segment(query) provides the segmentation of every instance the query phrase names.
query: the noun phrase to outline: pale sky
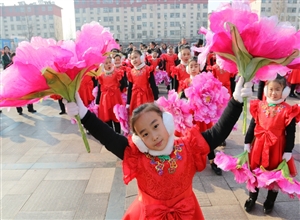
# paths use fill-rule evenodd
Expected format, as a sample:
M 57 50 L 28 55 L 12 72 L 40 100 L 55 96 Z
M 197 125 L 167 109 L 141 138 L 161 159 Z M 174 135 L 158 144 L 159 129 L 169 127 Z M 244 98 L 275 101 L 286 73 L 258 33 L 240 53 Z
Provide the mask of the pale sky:
M 76 38 L 75 37 L 75 24 L 74 5 L 73 0 L 50 0 L 48 1 L 55 2 L 55 4 L 62 8 L 62 13 L 63 31 L 64 39 Z M 4 3 L 5 6 L 18 5 L 20 5 L 17 3 L 23 1 L 21 0 L 0 0 L 0 3 Z M 27 4 L 35 2 L 38 3 L 38 0 L 22 0 Z
M 51 0 L 49 1 L 54 1 L 56 5 L 60 6 L 62 9 L 62 13 L 63 29 L 64 39 L 76 38 L 75 37 L 75 24 L 74 5 L 73 0 Z M 209 0 L 208 9 L 208 13 L 216 9 L 221 2 L 230 2 L 230 0 Z M 0 3 L 5 3 L 3 4 L 7 6 L 12 5 L 18 5 L 18 1 L 19 2 L 23 0 L 0 0 Z M 23 1 L 27 4 L 34 2 L 38 2 L 38 0 L 25 0 Z

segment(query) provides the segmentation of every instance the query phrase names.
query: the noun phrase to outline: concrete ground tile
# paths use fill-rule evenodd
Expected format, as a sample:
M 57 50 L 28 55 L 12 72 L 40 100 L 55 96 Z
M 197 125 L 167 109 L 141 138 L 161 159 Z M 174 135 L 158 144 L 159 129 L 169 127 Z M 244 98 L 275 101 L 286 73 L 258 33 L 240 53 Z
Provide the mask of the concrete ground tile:
M 74 181 L 76 180 L 63 181 L 42 181 L 35 191 L 23 207 L 21 211 L 30 211 L 28 212 L 37 211 L 73 211 L 77 209 L 80 203 L 85 189 L 88 182 L 84 180 Z
M 69 220 L 73 219 L 74 215 L 75 215 L 75 211 L 53 211 L 51 212 L 20 212 L 15 216 L 14 220 L 24 219 L 29 220 L 63 220 L 67 219 Z
M 60 140 L 55 144 L 52 145 L 47 152 L 47 154 L 63 154 L 63 153 L 68 147 L 73 145 L 73 141 L 69 139 L 67 140 Z
M 105 214 L 106 212 L 109 194 L 84 194 L 82 200 L 82 201 L 78 209 L 74 218 L 75 219 L 90 219 L 88 220 L 94 219 L 101 220 L 105 218 Z
M 2 199 L 7 193 L 8 195 L 9 190 L 13 187 L 14 187 L 14 185 L 19 181 L 1 181 L 0 186 L 1 184 L 0 199 Z
M 78 140 L 79 141 L 75 140 L 77 141 L 73 141 L 73 143 L 69 145 L 64 149 L 63 153 L 66 154 L 76 153 L 81 154 L 88 154 L 85 146 L 82 140 L 81 142 Z M 91 149 L 91 153 L 99 153 L 100 151 L 99 149 L 98 152 L 94 152 L 97 150 L 91 148 L 90 141 L 89 140 L 90 149 Z
M 138 194 L 138 190 L 137 183 L 136 179 L 133 179 L 126 187 L 126 198 L 129 197 L 134 196 Z
M 204 216 L 205 219 L 212 220 L 221 220 L 226 219 L 225 215 L 226 217 L 227 215 L 227 219 L 234 220 L 248 220 L 248 219 L 244 212 L 239 205 L 223 205 L 225 206 L 221 206 L 203 207 L 201 208 L 203 212 Z
M 5 195 L 2 200 L 1 203 L 1 219 L 13 219 L 13 218 L 19 211 L 30 196 L 31 195 Z
M 208 197 L 202 184 L 198 175 L 196 174 L 193 179 L 193 190 L 198 201 L 201 207 L 202 206 L 211 206 L 211 203 Z
M 19 181 L 15 185 L 9 192 L 8 194 L 32 194 L 40 183 L 44 178 L 49 171 L 50 170 L 28 170 Z
M 85 154 L 80 154 L 77 160 L 77 162 L 100 162 L 104 161 L 100 159 L 100 153 L 83 153 Z
M 100 152 L 100 159 L 101 161 L 112 162 L 116 162 L 118 159 L 114 154 L 109 151 L 103 146 Z
M 300 214 L 300 201 L 297 199 L 293 199 L 295 200 L 291 200 L 288 202 L 279 202 L 276 200 L 273 211 L 275 211 L 281 218 L 291 220 L 299 220 Z M 294 211 L 291 211 L 292 210 Z
M 41 163 L 48 163 L 65 162 L 75 162 L 77 159 L 79 155 L 77 154 L 45 154 L 36 162 Z
M 28 154 L 27 153 L 16 162 L 18 163 L 34 163 L 38 161 L 44 154 L 44 153 Z
M 11 163 L 7 164 L 2 164 L 2 168 L 6 170 L 26 170 L 30 169 L 33 165 L 35 163 Z
M 95 168 L 93 171 L 87 186 L 85 192 L 86 193 L 110 193 L 115 172 L 115 168 Z
M 5 154 L 1 156 L 1 163 L 5 164 L 12 163 L 16 163 L 19 159 L 23 157 L 23 154 Z
M 2 170 L 1 181 L 16 181 L 20 180 L 23 175 L 28 171 L 26 170 Z
M 81 169 L 56 169 L 50 170 L 50 172 L 46 175 L 45 180 L 88 180 L 90 177 L 93 169 L 91 168 L 85 168 Z
M 223 204 L 229 205 L 238 204 L 238 200 L 228 186 L 226 182 L 223 177 L 219 176 L 207 176 L 205 177 L 201 177 L 201 181 L 203 185 L 209 199 L 212 205 L 225 205 Z M 219 195 L 221 194 L 222 196 Z

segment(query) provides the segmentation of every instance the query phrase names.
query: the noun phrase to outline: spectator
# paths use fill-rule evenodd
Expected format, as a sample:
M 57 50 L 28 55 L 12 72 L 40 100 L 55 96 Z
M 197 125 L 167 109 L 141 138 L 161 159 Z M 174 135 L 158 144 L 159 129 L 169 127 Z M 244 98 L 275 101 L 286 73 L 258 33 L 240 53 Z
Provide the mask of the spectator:
M 185 38 L 182 38 L 179 44 L 175 49 L 175 53 L 178 54 L 179 52 L 179 48 L 184 45 L 188 45 L 188 44 Z
M 3 69 L 6 69 L 8 66 L 12 61 L 11 57 L 10 48 L 8 46 L 4 46 L 4 53 L 1 58 L 2 63 L 3 67 Z

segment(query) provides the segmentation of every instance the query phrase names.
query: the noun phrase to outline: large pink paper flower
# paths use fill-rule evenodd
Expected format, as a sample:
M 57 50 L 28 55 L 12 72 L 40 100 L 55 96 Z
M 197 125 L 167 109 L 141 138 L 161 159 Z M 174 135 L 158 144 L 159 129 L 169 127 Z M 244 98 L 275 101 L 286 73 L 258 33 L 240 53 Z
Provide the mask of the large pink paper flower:
M 216 122 L 220 117 L 228 103 L 230 96 L 227 89 L 222 86 L 221 82 L 214 77 L 211 72 L 204 72 L 194 77 L 191 83 L 191 86 L 185 89 L 185 95 L 189 100 L 191 108 L 194 112 L 194 120 L 197 121 L 204 122 L 207 124 L 211 122 Z
M 191 128 L 193 125 L 193 120 L 192 115 L 190 112 L 190 107 L 188 102 L 184 99 L 180 99 L 175 91 L 176 90 L 170 90 L 168 94 L 168 98 L 166 99 L 165 97 L 161 97 L 155 102 L 166 111 L 172 114 L 174 118 L 175 128 L 176 131 L 184 133 L 185 132 L 187 128 Z
M 221 169 L 225 171 L 230 171 L 234 169 L 236 169 L 237 165 L 238 159 L 229 155 L 228 155 L 223 152 L 217 152 L 215 157 L 214 159 L 214 163 Z
M 99 105 L 96 104 L 94 99 L 87 107 L 88 109 L 89 110 L 93 113 L 98 117 L 98 113 Z
M 128 110 L 125 105 L 116 104 L 113 109 L 113 111 L 116 117 L 120 123 L 122 131 L 123 131 L 124 136 L 126 136 L 128 135 L 130 131 L 129 120 Z
M 269 190 L 280 190 L 284 193 L 288 195 L 292 198 L 297 197 L 300 199 L 300 184 L 297 180 L 293 179 L 290 175 L 288 166 L 285 160 L 284 159 L 275 170 L 269 171 L 264 169 L 263 167 L 254 169 L 253 172 L 256 176 L 257 182 L 257 187 L 261 187 L 266 188 Z

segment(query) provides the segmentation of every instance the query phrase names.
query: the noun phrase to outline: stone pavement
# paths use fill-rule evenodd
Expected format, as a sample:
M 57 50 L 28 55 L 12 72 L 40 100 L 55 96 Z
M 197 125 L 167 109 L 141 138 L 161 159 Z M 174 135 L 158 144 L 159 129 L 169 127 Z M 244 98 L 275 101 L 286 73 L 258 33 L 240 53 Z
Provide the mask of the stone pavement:
M 91 147 L 91 153 L 87 153 L 83 144 L 77 125 L 72 125 L 67 115 L 60 116 L 58 102 L 51 100 L 47 100 L 34 105 L 37 113 L 28 113 L 25 106 L 22 116 L 18 115 L 15 108 L 11 108 L 8 113 L 5 108 L 0 116 L 1 122 L 1 219 L 105 219 L 109 220 L 120 219 L 137 194 L 136 182 L 132 181 L 128 186 L 123 184 L 122 177 L 121 161 L 109 152 L 91 136 L 87 136 Z M 208 165 L 204 171 L 195 175 L 194 182 L 194 190 L 206 219 L 210 220 L 223 219 L 251 220 L 274 219 L 286 219 L 293 220 L 300 219 L 300 204 L 298 199 L 290 199 L 285 195 L 279 194 L 274 210 L 271 215 L 263 215 L 262 204 L 266 196 L 266 190 L 261 190 L 256 207 L 250 215 L 243 210 L 244 203 L 248 196 L 244 185 L 235 183 L 232 173 L 224 172 L 222 176 L 216 176 Z M 227 147 L 217 149 L 222 150 L 229 154 L 235 155 L 243 151 L 243 136 L 241 132 L 241 118 L 239 119 L 237 131 L 233 131 L 227 140 Z M 297 127 L 296 145 L 294 151 L 298 170 L 300 170 L 300 146 L 299 127 Z M 288 98 L 288 102 L 294 104 L 300 100 Z

